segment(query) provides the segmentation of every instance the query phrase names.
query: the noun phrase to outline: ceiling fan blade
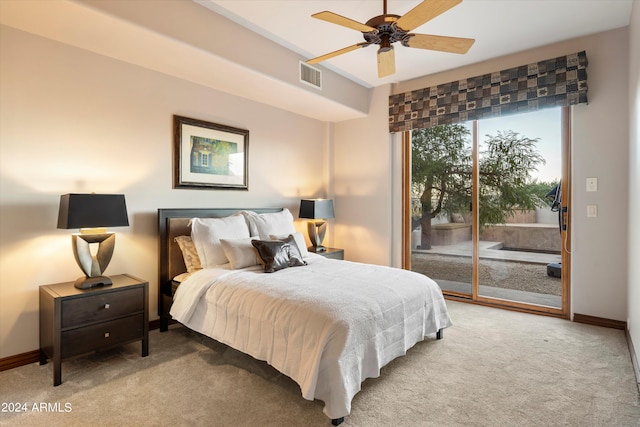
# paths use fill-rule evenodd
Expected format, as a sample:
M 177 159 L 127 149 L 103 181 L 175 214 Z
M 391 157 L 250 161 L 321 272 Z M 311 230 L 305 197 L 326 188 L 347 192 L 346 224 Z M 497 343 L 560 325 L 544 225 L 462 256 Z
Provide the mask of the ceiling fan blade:
M 403 45 L 413 48 L 427 49 L 452 53 L 465 54 L 475 42 L 475 39 L 421 34 L 407 34 L 407 39 L 402 41 Z
M 378 71 L 378 77 L 381 78 L 391 75 L 395 73 L 395 56 L 393 48 L 389 48 L 391 49 L 385 51 L 379 50 L 377 55 Z
M 369 46 L 370 43 L 359 43 L 345 48 L 343 48 L 335 51 L 315 58 L 305 61 L 306 63 L 310 64 L 314 64 L 334 57 L 363 47 Z
M 315 18 L 339 25 L 362 32 L 377 32 L 377 29 L 348 18 L 329 11 L 324 11 L 311 15 L 311 16 Z
M 454 7 L 462 2 L 462 0 L 424 0 L 419 4 L 396 21 L 396 25 L 403 30 L 408 32 L 418 27 Z

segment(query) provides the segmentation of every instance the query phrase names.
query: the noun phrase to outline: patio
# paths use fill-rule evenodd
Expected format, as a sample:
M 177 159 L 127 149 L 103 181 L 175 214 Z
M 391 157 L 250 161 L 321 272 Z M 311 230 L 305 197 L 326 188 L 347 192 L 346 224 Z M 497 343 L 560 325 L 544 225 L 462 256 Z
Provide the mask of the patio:
M 479 267 L 480 283 L 479 289 L 480 295 L 485 296 L 561 308 L 561 280 L 547 275 L 546 266 L 550 263 L 559 263 L 562 255 L 526 251 L 502 250 L 503 242 L 487 241 L 479 241 L 480 269 Z M 430 250 L 413 249 L 412 254 L 412 270 L 426 275 L 432 278 L 445 290 L 469 294 L 471 293 L 471 258 L 472 248 L 471 241 L 467 240 L 456 244 L 433 246 Z

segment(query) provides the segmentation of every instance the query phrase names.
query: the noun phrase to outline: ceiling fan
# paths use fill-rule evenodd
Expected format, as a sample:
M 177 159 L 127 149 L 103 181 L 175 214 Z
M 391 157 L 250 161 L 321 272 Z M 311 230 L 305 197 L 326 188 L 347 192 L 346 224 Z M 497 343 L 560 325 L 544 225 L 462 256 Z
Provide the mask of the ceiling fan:
M 362 32 L 365 41 L 306 61 L 309 64 L 314 64 L 354 50 L 372 45 L 380 45 L 377 53 L 378 73 L 379 78 L 385 77 L 395 73 L 395 59 L 393 43 L 400 42 L 404 47 L 416 48 L 463 54 L 467 52 L 475 41 L 474 39 L 410 33 L 412 30 L 445 12 L 462 2 L 462 0 L 424 0 L 411 10 L 402 16 L 387 13 L 387 0 L 383 2 L 383 14 L 372 18 L 364 24 L 329 11 L 320 12 L 312 15 L 312 17 Z

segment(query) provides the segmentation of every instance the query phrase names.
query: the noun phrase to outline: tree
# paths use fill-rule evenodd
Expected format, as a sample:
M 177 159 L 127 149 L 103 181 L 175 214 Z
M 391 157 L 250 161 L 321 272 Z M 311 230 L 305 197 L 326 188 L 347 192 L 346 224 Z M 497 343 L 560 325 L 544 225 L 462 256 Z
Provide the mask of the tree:
M 431 220 L 440 214 L 464 213 L 470 211 L 472 188 L 472 152 L 468 129 L 464 125 L 456 124 L 416 130 L 412 132 L 412 196 L 420 201 L 419 218 L 415 221 L 414 226 L 421 225 L 421 248 L 426 249 L 431 248 Z M 536 170 L 539 164 L 544 164 L 544 159 L 536 149 L 537 139 L 530 139 L 512 131 L 500 132 L 495 136 L 487 135 L 479 155 L 480 202 L 479 221 L 482 228 L 487 224 L 503 223 L 515 209 L 532 209 L 543 204 L 543 200 L 530 187 L 531 173 Z
M 531 192 L 541 199 L 546 207 L 551 207 L 553 200 L 546 195 L 556 186 L 560 184 L 560 180 L 546 181 L 539 181 L 535 179 L 527 185 L 530 189 Z

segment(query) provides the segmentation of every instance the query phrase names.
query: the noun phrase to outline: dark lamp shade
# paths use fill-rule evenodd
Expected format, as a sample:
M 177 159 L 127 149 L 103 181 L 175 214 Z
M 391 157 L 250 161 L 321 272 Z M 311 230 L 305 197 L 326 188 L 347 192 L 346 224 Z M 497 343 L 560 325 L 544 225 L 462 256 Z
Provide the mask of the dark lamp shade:
M 334 218 L 334 210 L 333 201 L 328 199 L 302 199 L 300 205 L 299 218 L 306 219 L 323 219 Z
M 129 225 L 124 194 L 66 194 L 61 196 L 60 200 L 58 222 L 57 228 L 62 229 L 71 229 L 128 226 Z

